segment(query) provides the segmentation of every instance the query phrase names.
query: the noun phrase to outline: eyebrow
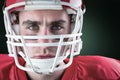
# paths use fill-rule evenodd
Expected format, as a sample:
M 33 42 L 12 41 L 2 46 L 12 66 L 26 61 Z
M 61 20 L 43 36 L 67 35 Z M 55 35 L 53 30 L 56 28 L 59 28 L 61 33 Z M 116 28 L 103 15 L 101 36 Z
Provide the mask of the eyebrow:
M 40 21 L 36 21 L 26 20 L 27 21 L 23 21 L 22 25 L 31 24 L 41 24 L 41 22 Z
M 55 21 L 52 21 L 51 24 L 62 24 L 66 22 L 65 20 L 59 20 Z
M 22 25 L 31 24 L 39 24 L 40 26 L 41 22 L 40 21 L 36 21 L 26 20 L 27 21 L 23 21 Z M 63 20 L 54 20 L 56 21 L 51 21 L 49 25 L 58 24 L 63 24 L 67 21 Z

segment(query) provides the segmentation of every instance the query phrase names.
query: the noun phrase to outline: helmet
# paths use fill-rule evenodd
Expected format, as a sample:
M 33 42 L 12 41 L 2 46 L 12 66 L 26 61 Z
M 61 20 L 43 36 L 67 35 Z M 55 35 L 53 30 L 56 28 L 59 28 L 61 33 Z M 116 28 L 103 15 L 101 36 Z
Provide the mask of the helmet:
M 6 30 L 7 43 L 9 54 L 12 57 L 14 57 L 15 62 L 18 68 L 19 68 L 26 71 L 30 71 L 38 73 L 48 74 L 55 71 L 64 69 L 71 65 L 72 61 L 74 56 L 79 54 L 82 48 L 82 42 L 81 37 L 82 33 L 83 15 L 85 11 L 85 10 L 83 7 L 83 5 L 82 0 L 7 0 L 6 3 L 6 5 L 3 11 L 4 15 L 5 28 Z M 70 34 L 66 34 L 48 35 L 20 35 L 18 21 L 18 12 L 24 10 L 61 10 L 64 9 L 67 11 L 68 15 L 71 15 L 71 30 Z M 46 58 L 32 58 L 29 56 L 29 52 L 28 47 L 40 47 L 42 46 L 55 46 L 55 55 L 54 57 Z M 54 42 L 44 42 L 40 43 L 30 42 L 25 42 L 25 40 L 33 40 L 42 39 L 48 40 L 51 39 L 58 39 L 58 41 Z M 26 67 L 20 64 L 19 61 L 19 57 L 22 57 L 26 63 L 30 67 Z M 59 66 L 56 66 L 63 62 L 63 61 L 68 58 L 69 58 L 69 61 L 63 65 Z M 59 54 L 62 53 L 62 55 Z M 73 26 L 75 27 L 72 27 Z

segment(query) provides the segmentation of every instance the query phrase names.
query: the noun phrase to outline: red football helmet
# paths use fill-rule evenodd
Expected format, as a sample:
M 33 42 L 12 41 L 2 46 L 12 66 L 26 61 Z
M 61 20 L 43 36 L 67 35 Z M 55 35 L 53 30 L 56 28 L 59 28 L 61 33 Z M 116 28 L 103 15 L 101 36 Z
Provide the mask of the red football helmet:
M 21 69 L 26 71 L 30 71 L 38 73 L 42 73 L 46 74 L 59 70 L 67 68 L 72 62 L 73 58 L 74 55 L 78 55 L 80 52 L 82 48 L 82 42 L 81 37 L 82 33 L 83 17 L 85 10 L 83 6 L 82 0 L 7 0 L 6 2 L 6 6 L 3 12 L 4 14 L 4 19 L 6 31 L 7 42 L 9 54 L 10 56 L 14 57 L 16 65 Z M 19 32 L 19 26 L 17 22 L 17 18 L 18 20 L 16 13 L 17 12 L 24 10 L 61 10 L 64 9 L 68 12 L 68 16 L 72 14 L 71 22 L 72 21 L 74 28 L 73 27 L 70 34 L 54 35 L 46 35 L 34 36 L 20 35 Z M 29 52 L 26 47 L 29 46 L 37 46 L 35 47 L 42 46 L 54 46 L 52 45 L 57 46 L 56 55 L 54 58 L 44 59 L 35 59 L 31 58 L 30 59 Z M 25 40 L 28 39 L 55 39 L 58 38 L 59 40 L 58 42 L 54 43 L 25 43 Z M 25 67 L 19 64 L 18 56 L 19 57 L 20 55 L 26 62 L 30 67 Z M 69 59 L 70 59 L 68 63 L 61 66 L 55 66 L 63 62 L 69 55 Z M 61 51 L 61 46 L 65 46 L 64 48 L 63 55 L 59 56 L 59 55 Z M 67 38 L 69 40 L 65 41 L 63 40 Z M 22 51 L 21 49 L 22 46 Z M 19 56 L 18 55 L 19 53 Z

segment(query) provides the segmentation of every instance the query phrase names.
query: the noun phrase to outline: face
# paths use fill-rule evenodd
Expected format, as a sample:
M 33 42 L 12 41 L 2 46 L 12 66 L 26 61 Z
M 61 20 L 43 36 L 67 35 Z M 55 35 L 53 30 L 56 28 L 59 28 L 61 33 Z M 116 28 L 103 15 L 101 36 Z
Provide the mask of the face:
M 66 11 L 64 10 L 36 10 L 32 11 L 21 11 L 19 14 L 19 21 L 20 31 L 19 31 L 21 35 L 32 36 L 49 35 L 54 35 L 69 34 L 70 32 L 70 20 L 68 15 Z M 37 47 L 33 46 L 35 47 L 27 47 L 27 49 L 29 52 L 29 56 L 32 58 L 47 58 L 54 57 L 56 53 L 57 49 L 57 46 L 41 46 Z M 24 41 L 27 43 L 44 43 L 57 42 L 61 39 L 41 39 L 43 40 L 39 39 L 28 39 Z M 62 55 L 62 52 L 64 48 L 64 45 L 61 50 L 61 54 L 59 55 Z

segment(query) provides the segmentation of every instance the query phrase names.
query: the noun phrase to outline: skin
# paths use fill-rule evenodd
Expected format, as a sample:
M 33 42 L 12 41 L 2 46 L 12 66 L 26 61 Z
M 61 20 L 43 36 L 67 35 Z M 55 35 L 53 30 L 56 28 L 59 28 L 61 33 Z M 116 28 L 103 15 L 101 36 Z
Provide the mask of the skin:
M 69 34 L 70 32 L 70 22 L 69 17 L 66 11 L 64 10 L 37 10 L 33 11 L 21 11 L 19 14 L 19 18 L 20 34 L 23 35 L 29 35 L 27 36 L 33 35 L 37 36 L 42 35 L 54 35 Z M 32 58 L 39 58 L 37 59 L 42 58 L 40 59 L 54 57 L 56 53 L 57 48 L 56 46 L 52 47 L 51 46 L 47 47 L 45 46 L 41 46 L 39 47 L 27 47 L 27 48 L 29 52 L 29 56 Z M 49 80 L 59 80 L 64 70 L 62 71 L 57 71 L 53 73 L 48 75 L 38 74 L 30 72 L 27 72 L 28 76 L 33 80 L 48 80 L 49 77 Z M 34 39 L 36 40 L 25 40 L 26 43 L 30 42 L 33 43 L 40 43 L 53 42 L 57 42 L 60 40 L 58 39 L 42 39 L 44 40 L 38 39 Z M 65 47 L 62 47 L 62 52 L 64 48 Z M 61 53 L 60 55 L 62 55 Z

